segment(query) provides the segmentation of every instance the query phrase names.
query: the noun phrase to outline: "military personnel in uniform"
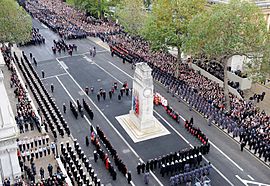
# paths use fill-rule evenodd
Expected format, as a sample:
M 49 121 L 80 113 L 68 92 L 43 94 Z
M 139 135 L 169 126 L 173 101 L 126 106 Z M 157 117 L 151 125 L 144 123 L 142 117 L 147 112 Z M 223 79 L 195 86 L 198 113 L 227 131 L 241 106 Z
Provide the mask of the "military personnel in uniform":
M 44 70 L 41 70 L 42 78 L 45 78 L 45 74 Z

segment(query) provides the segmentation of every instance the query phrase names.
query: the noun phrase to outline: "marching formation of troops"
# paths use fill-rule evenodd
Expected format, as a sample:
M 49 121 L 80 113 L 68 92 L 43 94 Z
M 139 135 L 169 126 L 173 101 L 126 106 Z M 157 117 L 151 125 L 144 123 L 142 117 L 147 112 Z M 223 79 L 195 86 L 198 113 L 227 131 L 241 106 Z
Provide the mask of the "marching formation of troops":
M 100 128 L 99 126 L 96 127 L 97 135 L 102 143 L 103 143 L 110 155 L 119 171 L 125 176 L 127 175 L 127 180 L 129 184 L 131 181 L 131 172 L 128 171 L 126 166 L 123 162 L 119 157 L 116 150 L 114 148 L 111 144 L 107 137 L 106 137 L 104 133 Z M 95 162 L 97 161 L 98 157 L 104 162 L 105 166 L 105 167 L 110 173 L 114 181 L 115 179 L 116 181 L 116 174 L 117 176 L 116 170 L 113 166 L 108 155 L 104 151 L 101 147 L 101 145 L 99 141 L 95 135 L 93 131 L 93 129 L 91 129 L 91 140 L 92 144 L 94 144 L 96 148 L 96 151 L 94 151 L 94 158 Z
M 64 54 L 67 51 L 69 55 L 73 56 L 72 55 L 73 51 L 77 51 L 77 46 L 74 44 L 68 44 L 62 39 L 58 41 L 54 40 L 53 39 L 54 46 L 52 48 L 53 53 L 56 54 L 58 52 L 60 55 L 62 51 Z
M 212 169 L 212 166 L 210 162 L 209 163 L 208 165 L 204 164 L 204 166 L 197 167 L 188 171 L 178 174 L 175 175 L 170 177 L 170 184 L 171 186 L 175 186 L 184 183 L 189 183 L 191 186 L 191 182 L 196 182 L 199 180 L 200 183 L 205 183 L 203 182 L 210 180 L 206 176 L 210 174 L 210 170 Z
M 190 107 L 195 109 L 204 115 L 208 119 L 208 123 L 209 127 L 212 123 L 214 123 L 223 129 L 227 129 L 227 132 L 232 134 L 234 138 L 240 137 L 241 146 L 241 151 L 247 145 L 249 146 L 249 150 L 254 150 L 255 155 L 258 153 L 259 158 L 264 157 L 264 161 L 266 162 L 270 161 L 270 146 L 267 140 L 270 139 L 266 136 L 268 135 L 267 130 L 268 120 L 265 112 L 260 112 L 254 109 L 251 102 L 247 103 L 247 107 L 246 108 L 250 110 L 242 114 L 241 116 L 244 120 L 244 118 L 253 118 L 253 114 L 261 116 L 262 121 L 256 120 L 258 122 L 251 122 L 255 125 L 247 124 L 243 123 L 243 121 L 239 124 L 240 120 L 234 115 L 233 117 L 223 111 L 222 105 L 216 105 L 216 103 L 211 100 L 207 100 L 199 95 L 198 90 L 191 87 L 183 81 L 174 78 L 174 77 L 167 73 L 161 72 L 159 69 L 155 68 L 153 70 L 153 77 L 167 87 L 173 94 L 178 95 L 182 99 L 189 103 Z M 246 122 L 250 124 L 250 119 Z
M 74 147 L 72 147 L 70 143 L 66 141 L 66 144 L 62 143 L 61 144 L 61 153 L 60 157 L 62 162 L 73 185 L 74 185 L 75 182 L 80 186 L 84 185 L 91 186 L 95 183 L 95 186 L 101 186 L 100 179 L 98 179 L 94 169 L 90 163 L 88 159 L 82 150 L 79 144 L 75 138 L 74 143 Z

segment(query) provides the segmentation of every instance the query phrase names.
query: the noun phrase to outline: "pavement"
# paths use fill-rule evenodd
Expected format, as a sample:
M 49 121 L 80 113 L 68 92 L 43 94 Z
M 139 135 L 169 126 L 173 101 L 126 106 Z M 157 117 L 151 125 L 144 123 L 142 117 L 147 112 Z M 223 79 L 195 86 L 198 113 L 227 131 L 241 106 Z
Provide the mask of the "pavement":
M 33 53 L 37 60 L 38 64 L 36 70 L 40 76 L 43 69 L 45 73 L 45 78 L 41 80 L 49 91 L 51 82 L 55 88 L 54 93 L 51 93 L 60 109 L 62 104 L 84 99 L 88 102 L 94 113 L 94 117 L 93 122 L 87 117 L 75 119 L 69 110 L 64 116 L 69 125 L 73 137 L 77 138 L 83 150 L 89 159 L 98 175 L 104 185 L 128 185 L 125 177 L 117 170 L 117 180 L 113 181 L 104 165 L 99 159 L 97 163 L 93 163 L 93 146 L 86 147 L 84 140 L 86 135 L 90 136 L 90 123 L 94 126 L 99 125 L 112 144 L 127 167 L 132 173 L 132 177 L 133 185 L 144 185 L 143 176 L 136 173 L 136 166 L 138 162 L 143 161 L 193 146 L 200 145 L 198 141 L 185 130 L 183 125 L 183 121 L 179 124 L 175 123 L 164 111 L 163 107 L 155 107 L 154 115 L 172 134 L 137 143 L 134 143 L 115 118 L 116 116 L 127 114 L 131 107 L 131 96 L 124 96 L 122 100 L 118 101 L 115 94 L 111 101 L 107 96 L 106 100 L 97 101 L 96 93 L 87 96 L 83 90 L 85 86 L 94 86 L 96 92 L 102 87 L 107 93 L 115 80 L 120 84 L 127 80 L 130 88 L 132 85 L 132 78 L 134 71 L 129 63 L 123 64 L 121 59 L 115 57 L 111 57 L 110 53 L 107 49 L 102 47 L 105 43 L 100 46 L 101 42 L 94 39 L 69 40 L 67 43 L 75 43 L 78 47 L 78 51 L 71 56 L 65 53 L 53 55 L 51 50 L 52 44 L 52 40 L 58 38 L 58 36 L 35 20 L 34 25 L 39 27 L 41 33 L 46 39 L 46 45 L 37 46 L 21 47 L 20 49 L 25 51 L 26 54 Z M 189 107 L 185 103 L 169 94 L 164 87 L 155 82 L 154 89 L 166 98 L 171 106 L 185 119 L 194 118 L 194 123 L 210 138 L 211 149 L 209 154 L 204 157 L 204 162 L 211 162 L 214 168 L 209 177 L 211 180 L 211 185 L 234 185 L 238 186 L 250 184 L 259 185 L 258 183 L 270 184 L 270 175 L 269 166 L 264 164 L 253 155 L 247 151 L 241 152 L 238 143 L 225 133 L 213 125 L 209 127 L 206 120 L 198 113 L 193 111 L 189 111 Z M 149 185 L 169 185 L 169 176 L 163 177 L 157 172 L 151 172 Z M 86 52 L 94 45 L 97 49 L 97 54 L 94 59 Z

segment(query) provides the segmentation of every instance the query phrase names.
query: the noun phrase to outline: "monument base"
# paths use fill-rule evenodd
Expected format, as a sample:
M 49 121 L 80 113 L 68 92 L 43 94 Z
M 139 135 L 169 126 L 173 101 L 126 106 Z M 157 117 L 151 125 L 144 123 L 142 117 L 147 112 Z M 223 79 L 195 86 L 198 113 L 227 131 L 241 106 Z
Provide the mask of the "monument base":
M 132 119 L 131 120 L 130 114 L 126 114 L 126 115 L 117 116 L 116 118 L 120 124 L 128 134 L 133 141 L 135 143 L 151 139 L 162 136 L 170 134 L 170 132 L 154 117 L 153 116 L 153 121 L 154 123 L 150 126 L 154 126 L 152 127 L 146 128 L 142 130 L 139 129 Z

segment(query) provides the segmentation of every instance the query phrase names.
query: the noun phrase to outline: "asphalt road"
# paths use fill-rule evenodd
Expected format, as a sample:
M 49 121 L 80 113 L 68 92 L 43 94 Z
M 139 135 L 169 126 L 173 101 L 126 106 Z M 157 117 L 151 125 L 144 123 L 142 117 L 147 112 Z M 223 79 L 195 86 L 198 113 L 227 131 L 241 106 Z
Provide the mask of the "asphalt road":
M 115 118 L 116 116 L 127 114 L 131 107 L 131 96 L 124 96 L 121 101 L 117 101 L 117 95 L 116 93 L 110 101 L 107 96 L 106 100 L 97 101 L 96 93 L 86 96 L 83 90 L 85 86 L 94 86 L 96 92 L 101 88 L 105 89 L 107 93 L 116 80 L 119 84 L 127 81 L 130 87 L 132 87 L 132 78 L 134 71 L 129 63 L 123 64 L 121 59 L 116 57 L 112 58 L 109 51 L 88 39 L 66 41 L 69 43 L 75 43 L 78 47 L 78 51 L 74 53 L 72 57 L 64 53 L 54 55 L 51 50 L 53 43 L 53 39 L 58 39 L 57 35 L 36 21 L 34 21 L 34 26 L 39 28 L 41 33 L 46 39 L 46 45 L 22 47 L 26 54 L 33 53 L 38 63 L 37 70 L 39 75 L 43 69 L 46 77 L 42 80 L 48 89 L 51 83 L 54 83 L 55 90 L 53 96 L 59 108 L 61 108 L 64 102 L 69 106 L 69 101 L 73 101 L 85 99 L 94 111 L 94 120 L 90 121 L 88 117 L 75 119 L 69 110 L 64 116 L 70 127 L 73 137 L 78 139 L 84 151 L 89 158 L 102 183 L 106 185 L 128 185 L 125 177 L 117 170 L 117 180 L 113 181 L 101 160 L 96 163 L 93 160 L 94 146 L 86 147 L 84 143 L 85 136 L 89 134 L 90 123 L 94 126 L 100 126 L 117 151 L 120 157 L 124 162 L 132 173 L 133 184 L 138 185 L 144 185 L 143 180 L 143 175 L 136 175 L 136 166 L 138 162 L 143 161 L 186 148 L 193 146 L 200 145 L 199 142 L 186 132 L 182 124 L 175 123 L 164 111 L 162 107 L 155 107 L 154 116 L 169 130 L 170 134 L 168 135 L 137 143 L 134 143 Z M 185 103 L 170 95 L 163 86 L 155 82 L 154 89 L 165 97 L 173 108 L 180 113 L 183 118 L 188 119 L 193 116 L 195 125 L 200 127 L 203 132 L 209 137 L 211 145 L 210 153 L 204 157 L 204 161 L 209 161 L 215 166 L 209 177 L 211 180 L 212 185 L 245 185 L 248 181 L 270 184 L 270 172 L 269 167 L 260 162 L 259 160 L 247 151 L 241 152 L 238 143 L 233 140 L 222 131 L 214 126 L 208 126 L 206 121 L 198 112 L 190 111 Z M 158 171 L 150 175 L 150 185 L 169 185 L 169 176 L 161 177 Z M 87 52 L 89 48 L 95 46 L 97 49 L 97 54 L 95 58 L 91 58 Z

